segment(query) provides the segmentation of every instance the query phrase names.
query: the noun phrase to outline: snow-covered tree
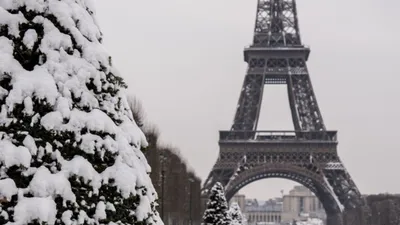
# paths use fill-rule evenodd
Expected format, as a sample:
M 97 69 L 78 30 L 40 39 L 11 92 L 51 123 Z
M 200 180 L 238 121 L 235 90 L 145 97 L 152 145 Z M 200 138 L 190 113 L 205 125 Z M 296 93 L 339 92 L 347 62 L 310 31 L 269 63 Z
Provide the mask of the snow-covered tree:
M 209 199 L 207 203 L 207 207 L 204 213 L 203 217 L 203 221 L 208 224 L 219 225 L 228 225 L 231 223 L 231 219 L 229 215 L 229 210 L 225 195 L 223 185 L 222 187 L 221 183 L 217 182 L 213 187 L 210 192 Z
M 150 169 L 141 149 L 147 145 L 144 135 L 135 122 L 124 91 L 126 85 L 112 64 L 111 58 L 103 49 L 101 43 L 102 35 L 96 22 L 92 0 L 0 0 L 0 224 L 14 225 L 55 224 L 59 225 L 92 224 L 163 224 L 155 209 L 157 196 L 148 174 Z
M 246 215 L 243 215 L 242 220 L 242 224 L 244 225 L 248 225 L 248 221 Z
M 233 202 L 230 207 L 229 212 L 230 217 L 232 221 L 231 224 L 234 225 L 239 225 L 243 224 L 243 218 L 241 210 L 237 202 Z

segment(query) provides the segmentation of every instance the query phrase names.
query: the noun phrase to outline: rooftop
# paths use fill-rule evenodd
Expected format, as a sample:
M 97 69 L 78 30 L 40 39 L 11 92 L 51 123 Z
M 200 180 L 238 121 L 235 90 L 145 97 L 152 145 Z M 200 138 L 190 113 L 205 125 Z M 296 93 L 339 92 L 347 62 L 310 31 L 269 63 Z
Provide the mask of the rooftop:
M 279 199 L 272 199 L 265 201 L 263 201 L 255 199 L 246 199 L 246 203 L 245 210 L 247 212 L 281 212 L 283 209 L 283 204 L 281 200 Z

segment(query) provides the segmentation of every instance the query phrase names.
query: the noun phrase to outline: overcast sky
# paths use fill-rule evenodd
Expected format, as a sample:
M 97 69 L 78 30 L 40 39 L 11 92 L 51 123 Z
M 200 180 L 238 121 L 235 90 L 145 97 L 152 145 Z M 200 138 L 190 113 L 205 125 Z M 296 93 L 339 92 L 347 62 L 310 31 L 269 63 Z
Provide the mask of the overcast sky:
M 114 63 L 128 83 L 130 92 L 142 100 L 149 119 L 160 128 L 164 142 L 177 146 L 202 179 L 206 178 L 218 155 L 218 131 L 230 129 L 246 69 L 243 59 L 243 48 L 251 43 L 257 0 L 152 0 L 97 0 L 98 20 L 104 34 L 105 46 L 113 58 Z M 339 131 L 339 155 L 362 193 L 400 192 L 400 105 L 400 55 L 400 27 L 399 0 L 337 0 L 333 1 L 309 0 L 297 0 L 300 27 L 303 43 L 311 47 L 311 54 L 308 63 L 309 70 L 320 108 L 328 129 Z M 285 87 L 267 86 L 261 114 L 259 129 L 293 129 Z M 288 191 L 294 183 L 279 179 L 268 179 L 250 184 L 240 191 L 248 196 L 264 199 L 279 195 L 281 189 Z

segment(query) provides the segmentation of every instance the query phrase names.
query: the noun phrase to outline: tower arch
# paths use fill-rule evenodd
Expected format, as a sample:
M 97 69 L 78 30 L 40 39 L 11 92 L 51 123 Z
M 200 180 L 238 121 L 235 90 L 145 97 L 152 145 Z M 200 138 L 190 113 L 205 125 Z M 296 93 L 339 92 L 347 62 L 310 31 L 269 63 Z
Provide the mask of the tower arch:
M 332 222 L 332 224 L 339 224 L 342 219 L 341 218 L 343 207 L 336 197 L 331 187 L 326 183 L 323 175 L 311 172 L 308 169 L 293 165 L 277 164 L 263 164 L 246 170 L 238 174 L 226 184 L 225 189 L 226 197 L 228 201 L 240 190 L 245 186 L 263 179 L 274 178 L 280 178 L 294 181 L 304 186 L 314 193 L 317 198 L 319 199 L 323 206 L 327 215 L 327 220 Z

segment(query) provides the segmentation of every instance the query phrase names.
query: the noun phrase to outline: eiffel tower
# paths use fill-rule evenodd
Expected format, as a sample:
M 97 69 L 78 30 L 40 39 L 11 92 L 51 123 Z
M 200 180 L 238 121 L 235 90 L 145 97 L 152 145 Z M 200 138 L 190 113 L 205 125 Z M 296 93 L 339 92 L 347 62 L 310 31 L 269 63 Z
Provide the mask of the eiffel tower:
M 252 45 L 244 50 L 244 59 L 248 66 L 232 126 L 229 131 L 220 131 L 219 143 L 220 149 L 219 156 L 203 186 L 202 194 L 205 199 L 208 192 L 216 182 L 221 182 L 225 187 L 227 200 L 231 198 L 237 191 L 248 184 L 264 178 L 283 178 L 295 181 L 310 189 L 320 200 L 327 214 L 327 225 L 356 224 L 366 224 L 364 213 L 356 213 L 351 216 L 354 222 L 344 222 L 343 212 L 367 207 L 361 194 L 341 161 L 337 152 L 337 131 L 330 131 L 326 129 L 313 89 L 306 63 L 309 57 L 310 49 L 302 44 L 299 27 L 295 0 L 258 0 L 257 10 L 253 41 Z M 257 127 L 264 88 L 267 85 L 286 85 L 293 123 L 295 131 L 258 131 Z

